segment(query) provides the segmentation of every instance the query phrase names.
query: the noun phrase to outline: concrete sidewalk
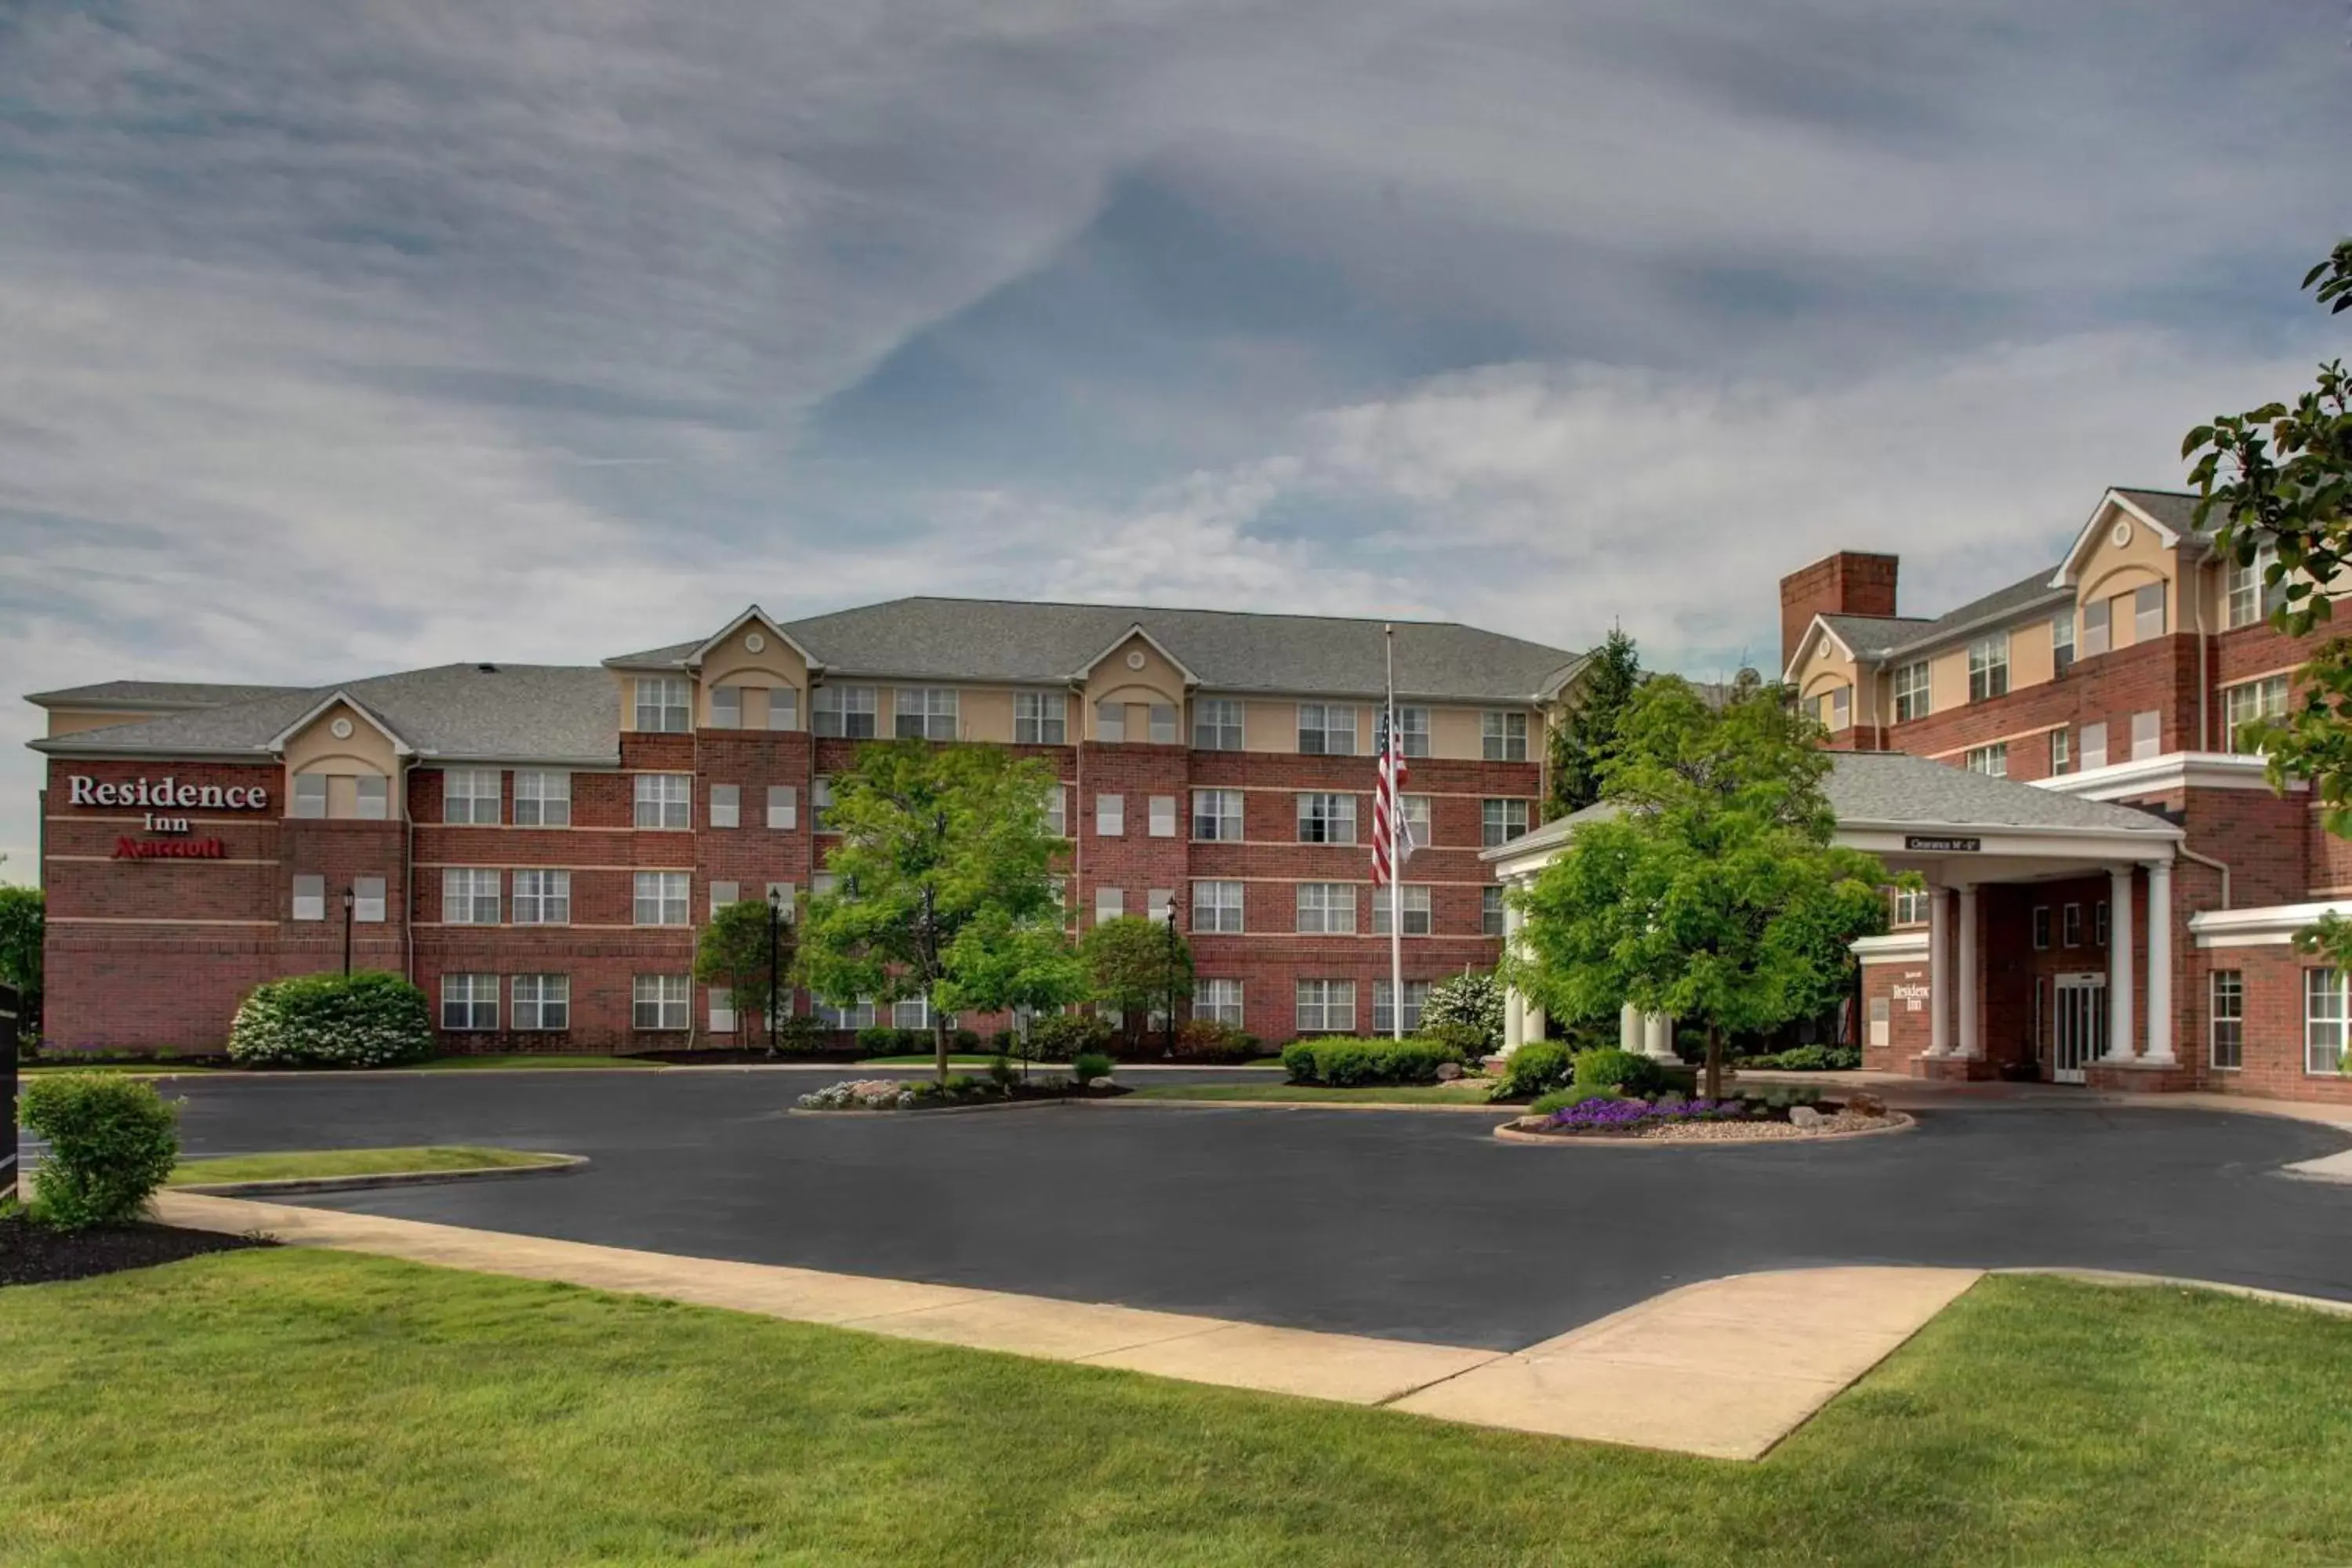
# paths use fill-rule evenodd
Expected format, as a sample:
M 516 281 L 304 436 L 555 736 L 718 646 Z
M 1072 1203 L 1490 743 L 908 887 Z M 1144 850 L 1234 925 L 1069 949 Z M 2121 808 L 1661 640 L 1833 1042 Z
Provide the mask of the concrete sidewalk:
M 545 1279 L 892 1335 L 1273 1393 L 1396 1408 L 1446 1420 L 1728 1458 L 1756 1458 L 1897 1346 L 1979 1277 L 1969 1268 L 1844 1268 L 1747 1275 L 1685 1287 L 1518 1352 L 1307 1331 L 990 1290 L 663 1254 L 329 1210 L 167 1191 L 155 1203 L 169 1224 L 526 1279 Z

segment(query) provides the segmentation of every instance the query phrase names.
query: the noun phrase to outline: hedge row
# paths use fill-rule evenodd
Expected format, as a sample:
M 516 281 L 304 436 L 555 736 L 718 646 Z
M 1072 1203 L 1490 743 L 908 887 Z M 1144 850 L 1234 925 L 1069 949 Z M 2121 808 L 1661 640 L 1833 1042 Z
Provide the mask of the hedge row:
M 1402 1040 L 1342 1037 L 1322 1037 L 1296 1041 L 1283 1049 L 1282 1062 L 1291 1082 L 1338 1087 L 1381 1084 L 1436 1082 L 1440 1068 L 1449 1063 L 1459 1065 L 1465 1060 L 1459 1050 L 1438 1041 L 1415 1037 Z

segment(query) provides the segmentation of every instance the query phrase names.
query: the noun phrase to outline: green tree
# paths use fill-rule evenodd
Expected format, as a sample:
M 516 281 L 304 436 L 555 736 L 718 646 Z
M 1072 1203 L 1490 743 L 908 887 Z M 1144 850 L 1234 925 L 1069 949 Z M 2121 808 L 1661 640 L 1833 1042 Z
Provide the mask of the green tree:
M 40 1016 L 45 927 L 45 893 L 36 887 L 0 886 L 0 981 L 20 993 L 20 1028 L 27 1037 L 37 1037 Z
M 1047 826 L 1045 797 L 1055 781 L 1047 765 L 990 746 L 931 746 L 909 740 L 866 746 L 852 768 L 835 777 L 826 826 L 842 836 L 825 861 L 838 890 L 810 899 L 801 934 L 802 972 L 811 989 L 838 1005 L 866 995 L 882 1002 L 919 996 L 929 1000 L 939 1077 L 948 1073 L 949 1016 L 961 987 L 980 984 L 983 942 L 960 941 L 974 925 L 1001 920 L 1013 929 L 1059 909 L 1048 868 L 1062 841 Z
M 1445 1026 L 1462 1026 L 1480 1030 L 1486 1050 L 1499 1049 L 1504 1035 L 1506 1004 L 1503 988 L 1493 973 L 1466 971 L 1461 974 L 1432 984 L 1422 1013 L 1422 1026 L 1424 1031 Z
M 1166 1018 L 1166 1046 L 1172 1056 L 1176 1005 L 1192 996 L 1194 977 L 1193 959 L 1188 943 L 1171 916 L 1163 921 L 1127 915 L 1097 923 L 1081 939 L 1080 951 L 1093 999 L 1124 1015 L 1160 1011 Z
M 767 1047 L 771 1056 L 777 1050 L 772 998 L 781 1003 L 787 996 L 797 942 L 793 911 L 782 911 L 785 917 L 772 923 L 771 910 L 764 901 L 745 899 L 717 909 L 698 937 L 694 975 L 703 984 L 726 989 L 740 1031 L 752 1015 L 768 1018 Z
M 1874 857 L 1832 846 L 1833 817 L 1821 787 L 1832 759 L 1817 748 L 1818 727 L 1796 711 L 1781 688 L 1757 682 L 1717 710 L 1679 677 L 1648 681 L 1626 714 L 1615 752 L 1603 766 L 1604 796 L 1616 810 L 1583 825 L 1522 896 L 1524 952 L 1506 957 L 1505 977 L 1559 1018 L 1596 1023 L 1613 1017 L 1624 1003 L 1691 1020 L 1707 1032 L 1706 1093 L 1719 1095 L 1725 1036 L 1773 1029 L 1840 995 L 1851 960 L 1843 943 L 1884 927 L 1885 871 Z
M 1570 714 L 1549 732 L 1549 784 L 1545 814 L 1549 820 L 1591 805 L 1601 797 L 1601 769 L 1643 679 L 1635 642 L 1617 627 L 1596 651 L 1580 684 Z
M 955 1012 L 998 1013 L 1024 1009 L 1039 1015 L 1084 999 L 1090 994 L 1083 964 L 1064 927 L 1062 908 L 1056 904 L 1017 918 L 1000 907 L 984 910 L 958 933 L 946 958 L 947 980 L 940 993 L 943 1005 Z M 1024 1078 L 1031 1054 L 1024 1038 L 1021 1051 Z
M 2338 359 L 2319 365 L 2314 385 L 2289 404 L 2279 400 L 2195 427 L 2183 439 L 2182 456 L 2193 459 L 2189 479 L 2199 492 L 2195 523 L 2212 531 L 2216 553 L 2241 567 L 2262 566 L 2263 600 L 2273 626 L 2294 637 L 2308 636 L 2333 619 L 2331 592 L 2340 592 L 2352 570 L 2352 377 Z M 2284 717 L 2252 726 L 2246 739 L 2264 752 L 2273 788 L 2300 778 L 2312 784 L 2328 832 L 2352 837 L 2352 638 L 2335 637 L 2320 646 L 2293 679 L 2300 700 Z M 2306 274 L 2303 283 L 2333 315 L 2352 309 L 2352 237 Z M 2297 935 L 2300 948 L 2327 952 L 2338 964 L 2352 965 L 2352 923 L 2332 915 Z

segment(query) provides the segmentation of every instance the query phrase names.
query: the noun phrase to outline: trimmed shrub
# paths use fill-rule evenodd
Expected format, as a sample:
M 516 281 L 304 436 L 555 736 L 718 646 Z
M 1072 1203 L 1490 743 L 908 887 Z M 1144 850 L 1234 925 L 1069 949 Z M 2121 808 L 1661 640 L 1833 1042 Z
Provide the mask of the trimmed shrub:
M 1572 1058 L 1564 1047 L 1546 1041 L 1533 1041 L 1524 1044 L 1507 1057 L 1491 1098 L 1497 1100 L 1532 1098 L 1566 1086 L 1572 1075 Z
M 1194 1018 L 1180 1025 L 1176 1032 L 1173 1055 L 1179 1060 L 1228 1063 L 1247 1060 L 1255 1048 L 1255 1038 L 1236 1026 L 1212 1019 Z
M 1296 1041 L 1283 1051 L 1283 1063 L 1292 1081 L 1338 1087 L 1436 1082 L 1438 1068 L 1448 1062 L 1460 1063 L 1459 1054 L 1436 1042 L 1417 1037 L 1402 1040 L 1331 1037 Z
M 1851 1070 L 1862 1067 L 1862 1051 L 1854 1047 L 1814 1044 L 1794 1047 L 1777 1053 L 1748 1058 L 1741 1066 L 1785 1070 Z
M 364 971 L 353 974 L 324 973 L 292 977 L 259 984 L 241 1004 L 229 1032 L 228 1054 L 244 1065 L 373 1068 L 423 1058 L 433 1053 L 432 1013 L 425 993 L 397 973 Z
M 1551 1090 L 1537 1098 L 1528 1108 L 1530 1113 L 1543 1115 L 1580 1104 L 1591 1100 L 1619 1098 L 1609 1090 L 1571 1088 Z M 1681 1097 L 1675 1096 L 1678 1103 Z
M 1479 1061 L 1490 1052 L 1485 1030 L 1474 1025 L 1459 1023 L 1425 1024 L 1416 1036 L 1452 1051 L 1465 1064 Z
M 950 1032 L 950 1050 L 957 1054 L 976 1055 L 981 1053 L 982 1047 L 982 1037 L 978 1031 L 970 1028 L 959 1027 Z
M 1018 1080 L 1019 1073 L 1007 1055 L 998 1053 L 990 1062 L 987 1070 L 990 1082 L 1000 1091 L 1008 1093 Z
M 169 1176 L 179 1156 L 175 1108 L 144 1080 L 104 1074 L 68 1074 L 32 1079 L 24 1089 L 21 1107 L 23 1126 L 50 1144 L 36 1184 L 32 1213 L 37 1219 L 63 1231 L 136 1220 L 151 1196 Z
M 1083 1054 L 1107 1054 L 1117 1035 L 1110 1020 L 1093 1014 L 1056 1014 L 1035 1018 L 1030 1026 L 1029 1044 L 1034 1059 L 1056 1061 L 1072 1059 Z
M 1072 1061 L 1072 1077 L 1079 1085 L 1090 1084 L 1095 1079 L 1108 1077 L 1113 1073 L 1115 1066 L 1113 1059 L 1107 1054 L 1090 1051 L 1078 1053 Z
M 775 1045 L 778 1051 L 794 1053 L 812 1053 L 820 1048 L 827 1031 L 822 1020 L 811 1014 L 787 1014 L 777 1018 Z
M 1613 1047 L 1583 1052 L 1574 1058 L 1573 1080 L 1576 1088 L 1603 1089 L 1632 1097 L 1646 1097 L 1665 1087 L 1665 1076 L 1658 1063 L 1645 1056 Z

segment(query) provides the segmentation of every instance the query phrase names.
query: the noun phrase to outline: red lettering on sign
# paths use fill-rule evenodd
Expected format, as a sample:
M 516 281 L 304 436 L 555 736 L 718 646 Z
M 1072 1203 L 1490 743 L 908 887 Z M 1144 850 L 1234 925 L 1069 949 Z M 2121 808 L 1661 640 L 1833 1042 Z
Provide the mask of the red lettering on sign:
M 226 847 L 223 841 L 216 838 L 178 840 L 136 840 L 127 837 L 118 838 L 113 853 L 113 858 L 226 858 Z

